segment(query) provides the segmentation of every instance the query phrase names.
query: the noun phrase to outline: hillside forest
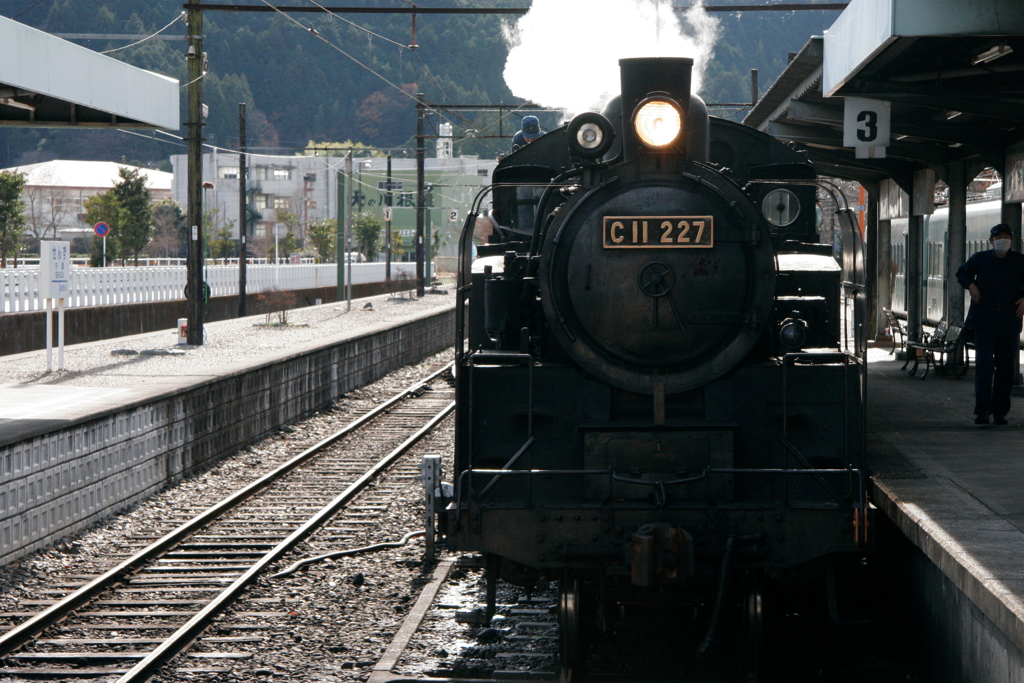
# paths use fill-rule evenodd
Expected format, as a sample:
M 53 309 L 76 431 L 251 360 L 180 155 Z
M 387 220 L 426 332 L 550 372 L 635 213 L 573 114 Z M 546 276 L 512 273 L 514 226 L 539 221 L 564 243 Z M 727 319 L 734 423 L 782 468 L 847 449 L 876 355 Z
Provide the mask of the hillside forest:
M 353 141 L 382 149 L 411 150 L 415 124 L 414 93 L 423 92 L 428 102 L 522 104 L 505 86 L 501 75 L 508 51 L 501 25 L 513 19 L 494 15 L 419 15 L 416 27 L 416 51 L 398 46 L 412 40 L 410 16 L 379 14 L 338 15 L 300 14 L 302 27 L 281 13 L 205 12 L 203 45 L 208 57 L 208 72 L 204 79 L 204 102 L 210 107 L 205 133 L 208 143 L 228 148 L 237 146 L 239 102 L 247 104 L 249 146 L 252 151 L 287 154 L 300 151 L 310 143 Z M 836 10 L 716 13 L 722 30 L 700 94 L 710 103 L 750 101 L 750 68 L 757 68 L 762 91 L 780 74 L 790 54 L 799 50 L 811 35 L 819 35 L 836 19 Z M 173 21 L 182 12 L 181 0 L 89 0 L 3 0 L 0 14 L 54 34 L 71 33 L 149 35 L 167 26 L 164 36 L 182 36 L 185 31 L 184 21 Z M 168 156 L 185 151 L 181 143 L 168 137 L 110 131 L 0 128 L 0 168 L 59 159 L 124 161 L 134 165 L 170 170 Z M 110 54 L 130 64 L 186 81 L 183 40 L 151 40 Z M 494 124 L 493 112 L 455 118 L 455 153 L 493 157 L 507 147 L 500 141 L 473 138 L 472 132 Z M 525 7 L 531 0 L 432 0 L 430 6 Z M 553 45 L 551 70 L 574 66 L 569 42 L 561 52 Z M 88 48 L 103 51 L 126 46 L 126 40 L 75 40 Z M 394 7 L 398 0 L 353 0 L 352 5 Z M 708 5 L 748 4 L 750 0 L 708 0 Z M 555 114 L 548 114 L 541 122 L 548 129 L 559 123 Z M 311 5 L 310 0 L 280 0 L 280 4 Z M 712 111 L 722 116 L 736 109 Z

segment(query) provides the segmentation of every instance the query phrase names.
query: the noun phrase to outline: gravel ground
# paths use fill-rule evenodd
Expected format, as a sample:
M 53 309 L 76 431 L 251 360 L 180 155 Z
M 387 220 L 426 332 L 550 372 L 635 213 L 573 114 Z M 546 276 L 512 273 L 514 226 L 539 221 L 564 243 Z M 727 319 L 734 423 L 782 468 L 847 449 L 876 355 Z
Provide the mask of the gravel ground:
M 65 370 L 45 373 L 45 350 L 0 357 L 0 383 L 126 388 L 137 389 L 169 382 L 180 383 L 183 378 L 193 376 L 198 379 L 221 373 L 227 368 L 242 363 L 251 364 L 264 357 L 277 356 L 337 335 L 351 335 L 388 325 L 427 311 L 453 305 L 449 286 L 443 295 L 429 294 L 420 299 L 399 295 L 386 295 L 353 301 L 353 310 L 347 311 L 345 302 L 294 309 L 287 313 L 288 326 L 265 326 L 268 316 L 262 315 L 210 323 L 205 326 L 206 338 L 204 345 L 180 352 L 176 345 L 176 329 L 65 347 Z M 115 351 L 142 352 L 128 355 L 115 355 Z M 149 355 L 169 352 L 175 355 Z M 276 314 L 269 318 L 276 321 Z
M 421 566 L 422 540 L 416 538 L 406 547 L 316 565 L 285 579 L 262 579 L 249 590 L 249 598 L 287 598 L 291 614 L 287 624 L 268 624 L 268 629 L 257 631 L 267 639 L 256 645 L 197 645 L 201 649 L 230 650 L 252 649 L 254 658 L 235 662 L 232 674 L 208 675 L 205 680 L 277 680 L 298 675 L 300 680 L 365 680 L 415 599 L 431 568 Z M 116 515 L 89 530 L 0 569 L 0 609 L 15 611 L 21 598 L 36 597 L 38 588 L 60 580 L 62 575 L 82 572 L 85 566 L 123 552 L 132 534 L 142 534 L 167 522 L 167 511 L 202 500 L 217 499 L 246 484 L 353 419 L 353 412 L 366 410 L 437 368 L 430 364 L 448 361 L 451 350 L 407 367 L 338 400 L 334 407 L 294 424 L 224 460 L 208 472 L 189 479 L 122 514 Z M 321 541 L 315 536 L 301 545 L 276 569 L 280 570 L 300 557 L 399 539 L 408 531 L 422 528 L 422 488 L 418 480 L 410 480 L 376 525 L 345 547 Z M 423 454 L 443 454 L 449 470 L 454 428 L 451 417 L 407 456 L 418 461 Z M 199 674 L 178 674 L 167 668 L 160 680 L 179 681 L 203 679 Z M 268 611 L 267 603 L 243 603 L 235 611 Z M 198 660 L 182 660 L 182 666 L 195 667 Z M 228 613 L 220 622 L 239 622 Z

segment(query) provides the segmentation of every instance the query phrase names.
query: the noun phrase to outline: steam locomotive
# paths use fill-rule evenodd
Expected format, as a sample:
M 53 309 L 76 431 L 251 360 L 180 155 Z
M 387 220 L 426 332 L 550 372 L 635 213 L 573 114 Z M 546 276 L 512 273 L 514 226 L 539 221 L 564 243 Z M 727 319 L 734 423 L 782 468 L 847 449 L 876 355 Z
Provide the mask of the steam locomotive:
M 483 622 L 494 613 L 494 582 L 499 578 L 527 588 L 543 580 L 560 581 L 559 618 L 563 676 L 572 680 L 581 667 L 581 634 L 617 608 L 651 597 L 699 605 L 708 631 L 702 650 L 711 645 L 725 595 L 740 589 L 751 639 L 757 642 L 764 582 L 863 553 L 871 542 L 864 458 L 865 392 L 863 267 L 856 228 L 848 219 L 841 264 L 832 257 L 832 246 L 817 244 L 815 197 L 824 186 L 805 157 L 764 133 L 709 115 L 703 101 L 690 93 L 692 59 L 646 58 L 620 60 L 621 92 L 602 113 L 586 113 L 502 159 L 463 228 L 456 314 L 457 418 L 453 490 L 440 517 L 449 549 L 484 553 L 490 597 Z M 474 225 L 489 194 L 496 230 L 472 258 Z

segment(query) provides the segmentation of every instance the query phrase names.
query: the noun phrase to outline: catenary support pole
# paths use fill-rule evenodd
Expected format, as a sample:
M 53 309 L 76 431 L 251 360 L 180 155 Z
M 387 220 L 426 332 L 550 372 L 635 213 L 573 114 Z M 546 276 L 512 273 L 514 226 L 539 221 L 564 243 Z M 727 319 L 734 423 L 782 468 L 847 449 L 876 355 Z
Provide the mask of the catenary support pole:
M 239 299 L 238 317 L 246 317 L 247 261 L 248 250 L 247 241 L 248 234 L 247 205 L 247 166 L 246 143 L 246 115 L 244 103 L 239 103 L 239 167 L 238 171 L 239 185 Z
M 202 183 L 202 127 L 202 90 L 204 63 L 202 40 L 203 29 L 202 12 L 195 4 L 189 4 L 187 8 L 188 44 L 186 57 L 188 101 L 187 106 L 187 222 L 188 238 L 187 278 L 188 294 L 187 299 L 188 341 L 189 345 L 202 345 L 204 336 L 203 321 L 203 301 L 204 295 L 203 276 Z
M 352 246 L 352 233 L 353 229 L 352 218 L 352 203 L 349 197 L 348 192 L 344 196 L 344 216 L 345 220 L 344 225 L 344 240 L 345 248 L 348 253 L 354 253 Z M 348 259 L 347 266 L 346 290 L 345 294 L 347 302 L 347 310 L 351 312 L 352 302 L 352 274 L 353 268 L 352 261 L 355 259 Z M 349 150 L 346 160 L 346 168 L 348 187 L 353 189 L 353 151 Z
M 345 272 L 346 253 L 348 249 L 347 241 L 344 237 L 345 215 L 344 207 L 347 203 L 346 199 L 347 193 L 343 174 L 340 169 L 336 175 L 336 193 L 337 197 L 336 214 L 336 241 L 337 263 L 336 269 L 337 281 L 336 299 L 339 301 L 344 297 L 346 281 Z
M 424 243 L 425 161 L 424 120 L 425 111 L 424 104 L 424 95 L 420 93 L 416 95 L 417 105 L 416 165 L 417 173 L 416 228 L 415 242 L 416 260 L 417 297 L 425 296 Z
M 392 222 L 390 217 L 384 221 L 385 233 L 385 246 L 386 256 L 385 281 L 390 283 L 391 277 L 392 247 Z M 385 206 L 389 208 L 392 207 L 392 157 L 389 152 L 386 161 L 385 200 Z

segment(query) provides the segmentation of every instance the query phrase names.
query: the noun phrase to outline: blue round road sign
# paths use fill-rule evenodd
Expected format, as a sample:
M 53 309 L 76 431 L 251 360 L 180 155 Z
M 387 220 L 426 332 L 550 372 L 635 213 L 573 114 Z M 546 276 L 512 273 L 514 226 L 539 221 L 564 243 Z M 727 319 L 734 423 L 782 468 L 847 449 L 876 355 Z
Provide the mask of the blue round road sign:
M 99 222 L 94 225 L 94 231 L 96 235 L 102 237 L 106 236 L 109 232 L 109 226 L 103 222 Z

